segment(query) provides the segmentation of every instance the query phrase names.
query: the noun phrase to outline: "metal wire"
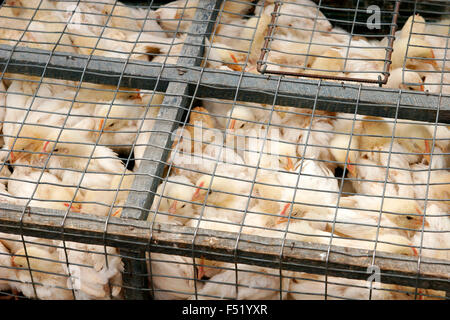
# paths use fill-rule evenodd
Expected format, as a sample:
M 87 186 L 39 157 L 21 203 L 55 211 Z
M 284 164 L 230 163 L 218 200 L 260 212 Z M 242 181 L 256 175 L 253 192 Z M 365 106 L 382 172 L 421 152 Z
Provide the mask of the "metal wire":
M 0 10 L 2 82 L 0 97 L 4 102 L 2 165 L 0 171 L 0 247 L 0 293 L 10 297 L 82 299 L 160 298 L 177 299 L 446 299 L 449 266 L 449 151 L 446 66 L 449 31 L 439 11 L 446 12 L 446 3 L 426 7 L 415 1 L 391 1 L 382 8 L 382 30 L 364 33 L 367 2 L 360 0 L 355 8 L 324 1 L 311 2 L 187 1 L 132 7 L 112 0 L 55 2 L 42 0 L 26 9 L 18 5 L 8 6 L 8 0 Z M 292 65 L 270 61 L 270 55 L 294 56 L 276 45 L 276 41 L 307 46 L 304 57 L 309 65 L 322 57 L 343 62 L 343 73 L 358 74 L 362 70 L 352 70 L 352 63 L 378 60 L 384 69 L 364 70 L 364 74 L 394 75 L 389 63 L 396 64 L 396 45 L 404 35 L 394 34 L 397 16 L 406 10 L 412 17 L 399 81 L 393 89 L 303 79 L 296 76 L 269 76 L 256 74 L 259 66 L 272 66 L 286 71 Z M 317 35 L 330 37 L 348 35 L 343 44 L 328 43 L 343 50 L 342 58 L 313 53 Z M 357 42 L 386 37 L 381 59 L 352 57 L 352 50 L 365 49 Z M 436 48 L 436 57 L 415 56 L 415 48 Z M 287 18 L 312 20 L 312 25 L 283 25 Z M 312 10 L 312 17 L 283 9 L 290 5 Z M 444 42 L 438 47 L 419 43 L 420 36 Z M 1 24 L 14 14 L 18 28 Z M 346 30 L 320 30 L 323 22 Z M 421 17 L 425 17 L 427 26 L 441 28 L 420 30 Z M 305 38 L 286 37 L 286 33 L 305 33 Z M 65 19 L 47 21 L 48 12 Z M 325 72 L 334 71 L 308 66 L 306 70 Z M 410 77 L 413 72 L 425 77 L 425 82 Z M 429 93 L 411 91 L 429 85 Z M 440 76 L 435 84 L 426 80 L 433 75 Z M 21 34 L 17 42 L 12 35 Z
M 333 80 L 341 80 L 371 83 L 386 84 L 388 80 L 394 36 L 400 3 L 400 1 L 396 1 L 393 6 L 390 2 L 375 3 L 367 3 L 367 8 L 360 8 L 360 1 L 347 7 L 343 7 L 340 3 L 338 8 L 334 8 L 335 4 L 324 4 L 320 0 L 316 7 L 312 2 L 276 1 L 272 13 L 272 21 L 269 27 L 267 37 L 261 52 L 261 58 L 264 62 L 258 65 L 258 72 L 318 78 Z M 366 14 L 375 9 L 375 15 L 382 15 L 391 17 L 389 34 L 378 33 L 378 37 L 385 36 L 384 43 L 370 43 L 366 40 L 362 41 L 360 37 L 374 38 L 366 31 L 374 28 L 381 29 L 382 21 L 377 21 L 375 26 Z M 349 20 L 329 20 L 319 11 L 325 9 L 332 18 L 334 9 L 339 12 L 345 10 L 354 16 Z M 337 28 L 343 21 L 350 30 L 348 34 Z M 291 36 L 294 32 L 301 33 L 295 37 Z M 269 58 L 272 51 L 276 57 Z M 277 44 L 276 49 L 272 47 L 275 41 Z M 284 60 L 288 55 L 293 58 Z M 301 49 L 306 45 L 306 51 Z M 283 12 L 283 4 L 286 9 Z M 334 37 L 340 35 L 340 39 Z M 382 55 L 379 50 L 384 51 Z M 356 41 L 356 45 L 351 43 Z M 329 23 L 333 23 L 334 27 Z

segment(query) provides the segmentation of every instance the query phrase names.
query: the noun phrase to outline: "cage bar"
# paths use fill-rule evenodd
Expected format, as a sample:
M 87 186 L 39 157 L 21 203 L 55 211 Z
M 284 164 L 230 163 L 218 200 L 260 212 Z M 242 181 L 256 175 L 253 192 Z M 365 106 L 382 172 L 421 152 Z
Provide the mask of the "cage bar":
M 112 51 L 114 57 L 103 57 L 102 41 L 118 41 L 114 37 L 101 35 L 94 46 L 88 45 L 76 48 L 82 50 L 93 50 L 94 55 L 57 51 L 69 47 L 59 41 L 42 44 L 54 47 L 50 50 L 23 47 L 35 43 L 26 39 L 13 46 L 1 44 L 0 63 L 5 81 L 26 81 L 19 74 L 37 76 L 40 80 L 26 79 L 39 87 L 62 86 L 76 91 L 74 98 L 60 100 L 71 105 L 90 103 L 78 97 L 85 90 L 113 95 L 106 115 L 89 117 L 102 120 L 101 125 L 86 132 L 98 132 L 98 137 L 90 144 L 95 148 L 144 147 L 143 156 L 130 153 L 120 156 L 125 170 L 114 174 L 121 182 L 111 188 L 93 190 L 80 183 L 72 187 L 78 191 L 114 191 L 113 203 L 97 198 L 90 204 L 85 200 L 69 199 L 67 210 L 51 210 L 33 206 L 28 207 L 0 204 L 0 224 L 2 232 L 18 235 L 26 250 L 37 245 L 30 237 L 63 240 L 47 246 L 65 254 L 57 259 L 72 273 L 74 251 L 104 255 L 107 266 L 109 259 L 119 258 L 125 265 L 120 284 L 108 278 L 109 296 L 118 286 L 128 299 L 144 299 L 172 294 L 185 298 L 234 298 L 253 289 L 246 280 L 264 276 L 279 283 L 266 287 L 258 285 L 254 288 L 280 298 L 310 296 L 329 298 L 349 298 L 334 291 L 337 286 L 364 289 L 370 267 L 379 266 L 382 283 L 395 285 L 368 288 L 368 299 L 391 292 L 403 297 L 418 299 L 425 297 L 442 299 L 449 290 L 449 261 L 428 257 L 448 250 L 445 246 L 439 248 L 427 242 L 431 235 L 446 235 L 448 230 L 434 230 L 428 225 L 449 215 L 432 207 L 449 203 L 445 192 L 437 197 L 435 190 L 447 186 L 448 182 L 435 180 L 448 172 L 448 149 L 444 147 L 448 138 L 441 133 L 447 129 L 449 101 L 445 70 L 427 92 L 414 91 L 420 83 L 406 79 L 408 71 L 402 70 L 402 90 L 336 82 L 256 74 L 254 56 L 264 2 L 250 4 L 240 0 L 184 2 L 174 7 L 181 10 L 181 18 L 162 20 L 170 25 L 166 32 L 171 38 L 169 42 L 157 43 L 146 52 L 134 51 L 141 41 L 130 41 L 129 52 L 120 48 Z M 121 106 L 119 95 L 136 93 L 135 89 L 150 90 L 150 100 L 163 93 L 163 102 L 148 102 L 137 135 L 130 144 L 101 142 L 108 132 L 106 121 L 118 118 L 112 114 L 113 105 Z M 285 189 L 294 194 L 289 200 L 259 193 L 265 188 L 280 189 L 282 183 L 260 179 L 261 174 L 271 175 L 280 171 L 264 162 L 273 154 L 263 146 L 275 142 L 285 144 L 300 150 L 283 158 L 289 168 L 281 171 L 287 177 L 296 178 L 295 186 L 286 180 Z M 379 218 L 374 223 L 342 220 L 352 196 L 366 197 L 370 202 L 417 201 L 425 204 L 416 212 L 400 213 L 382 208 L 357 208 L 357 212 Z M 428 7 L 416 1 L 391 1 L 390 13 L 420 13 L 431 25 L 447 11 L 448 4 L 437 2 Z M 333 232 L 320 236 L 306 231 L 290 230 L 301 223 L 331 226 L 336 230 L 343 230 L 345 226 L 376 231 L 375 240 L 357 236 L 355 240 L 370 248 L 351 247 L 349 241 L 355 237 Z M 278 218 L 280 214 L 264 212 L 250 204 L 257 202 L 278 202 L 287 218 L 286 230 L 250 224 L 245 220 L 257 217 Z M 251 187 L 248 192 L 218 190 L 212 184 L 196 186 L 193 181 L 175 181 L 170 178 L 179 173 L 194 175 L 204 175 Z M 324 0 L 316 2 L 331 21 L 346 24 L 352 34 L 358 34 L 357 11 L 338 7 Z M 173 160 L 180 155 L 194 155 L 184 141 L 220 151 L 207 159 L 214 169 L 193 168 Z M 228 146 L 221 142 L 182 138 L 174 130 L 194 131 L 200 128 L 213 134 L 220 132 L 224 139 L 255 139 L 254 147 Z M 384 159 L 381 163 L 351 162 L 352 152 L 368 153 L 367 146 L 352 146 L 351 140 L 385 139 L 387 148 L 371 151 L 371 156 Z M 192 217 L 162 208 L 163 201 L 176 201 L 201 208 L 199 216 Z M 293 207 L 297 205 L 335 211 L 334 217 L 296 217 Z M 238 208 L 208 202 L 208 192 L 241 198 L 244 204 Z M 313 203 L 308 199 L 297 200 L 295 193 L 335 195 L 345 203 Z M 384 232 L 413 233 L 421 237 L 419 242 L 404 244 L 382 237 Z M 419 227 L 390 225 L 380 218 L 390 215 L 412 219 L 423 218 Z M 177 266 L 174 257 L 182 257 L 190 275 L 182 277 L 165 273 L 159 266 Z M 174 184 L 206 195 L 202 200 L 164 193 Z M 178 278 L 193 282 L 193 287 L 187 290 L 161 287 L 158 279 L 174 280 Z M 252 156 L 255 163 L 229 163 L 219 157 L 231 151 Z M 446 41 L 438 51 L 443 57 L 417 59 L 406 54 L 407 59 L 440 62 L 445 69 L 449 35 L 435 36 Z M 98 205 L 107 211 L 105 217 L 71 211 L 77 205 Z M 303 172 L 303 166 L 314 162 L 319 166 L 335 167 L 334 176 Z M 350 139 L 348 144 L 340 147 L 314 140 L 321 134 Z M 338 184 L 339 190 L 332 191 L 299 184 L 310 179 Z M 363 183 L 383 186 L 383 192 L 377 195 L 347 188 Z M 237 122 L 250 127 L 263 127 L 259 137 L 232 131 Z M 253 172 L 253 177 L 235 177 L 232 170 L 225 173 L 216 169 L 223 164 Z M 316 127 L 318 122 L 333 124 L 339 121 L 351 123 L 351 132 Z M 232 215 L 245 217 L 240 221 L 216 220 L 207 211 L 223 210 Z M 349 176 L 348 171 L 363 170 L 384 172 L 384 178 Z M 302 139 L 288 142 L 271 136 L 272 130 L 288 131 Z M 113 10 L 128 7 L 113 1 L 107 20 L 129 18 Z M 311 153 L 343 151 L 346 159 L 318 158 Z M 416 196 L 391 194 L 393 188 L 418 188 L 420 194 Z M 414 167 L 403 167 L 396 162 L 401 156 L 421 159 Z M 413 17 L 408 48 L 417 47 L 411 37 L 423 34 L 414 29 L 422 23 Z M 425 137 L 410 135 L 401 127 L 432 129 Z M 35 295 L 40 286 L 36 269 L 27 267 Z M 393 179 L 392 174 L 422 177 L 417 184 Z M 158 113 L 147 118 L 155 123 L 151 129 L 142 127 L 152 106 L 159 107 Z M 267 118 L 241 119 L 238 112 L 266 114 Z M 134 31 L 127 28 L 106 24 L 93 26 L 123 32 Z M 296 125 L 280 122 L 279 118 L 305 119 L 305 124 Z M 182 226 L 163 223 L 159 219 L 188 219 Z M 361 130 L 372 125 L 387 126 L 384 133 Z M 224 290 L 224 297 L 204 289 L 215 284 Z M 42 171 L 37 183 L 59 187 L 64 185 L 41 180 L 44 168 L 29 166 Z M 229 48 L 225 43 L 246 42 L 246 50 Z M 55 151 L 44 148 L 29 154 L 54 156 Z M 399 141 L 416 145 L 415 150 L 399 150 Z M 48 97 L 36 91 L 29 95 L 34 102 Z M 239 25 L 251 38 L 231 34 Z M 134 173 L 127 173 L 129 165 L 139 161 L 141 166 Z M 119 206 L 115 202 L 124 191 L 128 196 L 127 201 Z M 382 250 L 394 246 L 406 254 L 387 253 Z M 317 283 L 316 291 L 305 291 L 304 283 Z M 226 62 L 217 57 L 219 52 L 231 53 Z M 43 114 L 64 117 L 64 113 L 43 110 Z M 246 5 L 245 10 L 234 13 L 232 5 Z M 134 179 L 128 188 L 120 185 L 131 175 Z M 231 275 L 228 281 L 216 278 L 216 274 Z M 199 278 L 200 270 L 206 270 L 213 275 Z M 351 16 L 346 18 L 328 16 L 332 12 Z M 138 142 L 137 136 L 148 134 L 145 143 Z M 101 90 L 92 84 L 107 85 L 115 87 Z M 392 41 L 394 23 L 387 22 Z M 81 170 L 82 179 L 90 174 L 87 167 Z M 26 260 L 29 266 L 34 258 L 25 251 Z M 209 120 L 219 126 L 202 128 Z M 142 53 L 148 61 L 133 59 Z M 64 288 L 77 298 L 77 290 Z M 88 249 L 75 244 L 98 245 Z M 8 156 L 21 150 L 11 147 Z M 34 198 L 35 189 L 28 202 L 43 200 Z M 132 104 L 123 106 L 131 110 L 137 107 Z M 70 30 L 66 35 L 81 36 Z M 28 167 L 13 163 L 12 168 Z M 64 122 L 74 115 L 69 111 Z M 61 272 L 46 272 L 65 277 Z M 94 161 L 91 153 L 86 162 Z M 114 217 L 121 209 L 121 218 Z M 358 8 L 367 2 L 360 0 Z M 24 138 L 18 135 L 4 138 Z M 172 145 L 174 135 L 179 140 Z M 12 164 L 2 163 L 2 169 Z M 201 119 L 200 125 L 193 119 Z

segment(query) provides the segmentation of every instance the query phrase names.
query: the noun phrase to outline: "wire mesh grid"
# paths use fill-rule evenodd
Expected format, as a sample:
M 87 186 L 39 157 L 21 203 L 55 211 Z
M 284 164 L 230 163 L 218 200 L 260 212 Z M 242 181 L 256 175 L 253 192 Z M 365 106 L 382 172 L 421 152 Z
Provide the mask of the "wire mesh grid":
M 271 22 L 267 27 L 268 36 L 265 42 L 261 56 L 262 61 L 258 66 L 258 71 L 266 73 L 275 73 L 322 78 L 327 79 L 367 82 L 386 84 L 389 76 L 388 72 L 392 53 L 393 35 L 395 30 L 400 1 L 391 3 L 383 1 L 384 6 L 380 7 L 373 3 L 361 8 L 358 0 L 355 6 L 343 7 L 335 4 L 324 8 L 331 15 L 333 10 L 344 11 L 353 14 L 353 18 L 341 20 L 328 19 L 321 11 L 322 3 L 317 6 L 313 3 L 308 1 L 300 2 L 293 1 L 284 3 L 280 2 L 267 6 L 264 10 L 263 15 L 272 17 Z M 383 16 L 392 18 L 388 23 L 387 33 L 383 32 L 382 21 L 370 22 L 366 12 L 377 11 L 379 17 Z M 362 24 L 369 29 L 378 28 L 380 32 L 375 37 L 386 37 L 379 44 L 371 41 L 375 35 L 357 32 Z M 351 30 L 346 31 L 339 27 L 332 27 L 342 22 L 351 24 Z
M 447 16 L 449 8 L 447 2 L 421 3 L 410 1 L 348 1 L 345 5 L 331 1 L 318 1 L 317 5 L 310 1 L 276 1 L 272 4 L 266 5 L 261 13 L 261 23 L 258 30 L 267 30 L 257 70 L 262 73 L 298 76 L 336 80 L 354 81 L 384 85 L 389 88 L 399 88 L 440 93 L 442 88 L 443 93 L 447 93 L 447 88 L 442 84 L 448 73 L 446 65 L 448 46 L 448 21 Z M 399 10 L 403 7 L 410 10 L 406 14 L 409 18 L 403 25 L 402 29 L 396 32 Z
M 79 37 L 68 26 L 47 52 L 19 46 L 5 47 L 6 59 L 3 65 L 5 112 L 20 116 L 3 122 L 2 194 L 6 203 L 1 207 L 2 244 L 0 288 L 8 296 L 69 299 L 144 298 L 150 295 L 157 299 L 401 299 L 444 298 L 448 289 L 449 186 L 448 161 L 448 99 L 442 94 L 434 96 L 413 92 L 284 77 L 273 78 L 255 74 L 264 32 L 258 27 L 265 4 L 242 1 L 180 1 L 161 6 L 153 16 L 154 4 L 146 5 L 144 17 L 154 18 L 167 37 L 170 48 L 137 52 L 146 23 L 133 35 L 132 48 L 108 49 L 108 28 L 115 28 L 114 21 L 129 17 L 131 8 L 118 2 L 88 1 L 105 8 L 103 24 L 95 45 L 87 49 L 73 44 L 73 54 L 62 47 L 64 35 Z M 70 21 L 85 11 L 72 8 Z M 22 72 L 36 77 L 18 76 Z M 127 18 L 126 31 L 131 31 Z
M 339 113 L 277 106 L 275 94 L 272 106 L 204 98 L 196 100 L 199 105 L 191 110 L 189 121 L 180 125 L 184 129 L 176 133 L 168 164 L 169 168 L 165 178 L 159 188 L 149 216 L 154 223 L 182 224 L 202 229 L 213 229 L 235 233 L 235 253 L 247 240 L 242 239 L 243 233 L 292 241 L 293 247 L 302 241 L 318 243 L 326 246 L 313 249 L 327 263 L 331 245 L 357 248 L 402 254 L 413 257 L 434 257 L 445 268 L 447 264 L 448 215 L 446 202 L 448 198 L 448 163 L 447 138 L 440 138 L 434 131 L 448 133 L 445 125 Z M 343 289 L 328 287 L 327 277 L 332 272 L 325 262 L 326 271 L 324 277 L 308 274 L 300 283 L 288 280 L 301 275 L 279 268 L 279 279 L 266 278 L 266 291 L 258 287 L 258 276 L 245 275 L 247 266 L 224 264 L 205 260 L 195 263 L 207 281 L 201 286 L 189 288 L 200 298 L 210 297 L 223 298 L 222 294 L 230 293 L 232 298 L 250 299 L 252 295 L 263 298 L 291 298 L 319 294 L 320 298 L 369 298 L 372 293 L 365 285 L 365 281 L 343 280 Z M 438 297 L 446 296 L 443 292 L 414 290 L 397 286 L 385 286 L 373 293 L 373 299 L 414 298 L 415 294 Z M 275 273 L 262 265 L 251 269 L 256 274 L 260 272 Z M 441 247 L 429 241 L 442 236 Z M 279 249 L 281 258 L 285 251 L 283 243 Z M 433 153 L 427 151 L 433 142 L 435 146 Z M 222 285 L 210 283 L 220 278 Z M 365 255 L 375 262 L 375 255 Z M 432 227 L 433 221 L 444 224 Z M 232 269 L 223 272 L 218 266 Z M 316 94 L 322 89 L 319 84 Z

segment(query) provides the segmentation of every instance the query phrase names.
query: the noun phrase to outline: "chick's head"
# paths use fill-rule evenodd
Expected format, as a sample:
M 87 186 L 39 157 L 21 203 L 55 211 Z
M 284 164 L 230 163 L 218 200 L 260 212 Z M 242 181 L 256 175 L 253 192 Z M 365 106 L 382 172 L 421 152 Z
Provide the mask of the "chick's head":
M 424 222 L 423 212 L 422 211 L 415 200 L 401 199 L 385 198 L 383 202 L 383 214 L 389 219 L 400 227 L 415 230 L 421 229 Z
M 54 261 L 55 259 L 49 251 L 39 247 L 29 246 L 26 250 L 23 248 L 17 251 L 11 259 L 12 265 L 21 268 L 29 268 L 35 271 L 52 272 L 56 272 L 57 268 L 57 263 Z
M 220 205 L 227 201 L 232 195 L 231 193 L 236 192 L 236 185 L 237 181 L 230 179 L 220 177 L 216 176 L 207 175 L 203 175 L 197 180 L 196 185 L 196 189 L 191 201 L 197 201 L 204 202 L 205 200 L 209 203 Z
M 186 212 L 192 210 L 192 205 L 188 202 L 191 201 L 195 191 L 195 188 L 190 184 L 190 180 L 182 183 L 188 183 L 189 185 L 182 184 L 176 183 L 168 183 L 168 189 L 166 193 L 168 197 L 167 200 L 169 207 L 169 212 L 173 214 L 178 213 L 176 214 L 181 214 Z
M 251 125 L 256 119 L 254 114 L 251 109 L 252 108 L 241 106 L 235 106 L 234 108 L 227 112 L 227 117 L 230 118 L 228 129 L 233 130 L 241 129 L 245 129 L 245 127 Z
M 23 127 L 16 132 L 17 139 L 12 139 L 10 145 L 7 147 L 11 150 L 10 155 L 10 159 L 11 163 L 13 163 L 20 159 L 30 162 L 36 160 L 40 160 L 44 154 L 44 146 L 48 145 L 47 137 L 49 133 L 49 128 L 37 126 L 38 125 L 23 125 Z

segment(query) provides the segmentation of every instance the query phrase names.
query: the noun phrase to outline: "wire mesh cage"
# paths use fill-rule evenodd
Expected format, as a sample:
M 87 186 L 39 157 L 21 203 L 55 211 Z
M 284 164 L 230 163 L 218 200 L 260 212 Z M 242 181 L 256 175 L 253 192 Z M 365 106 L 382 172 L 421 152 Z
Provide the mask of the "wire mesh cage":
M 0 45 L 2 122 L 0 240 L 0 294 L 6 298 L 83 299 L 447 299 L 449 288 L 450 233 L 449 112 L 447 51 L 449 38 L 448 3 L 441 1 L 380 1 L 375 9 L 363 0 L 339 4 L 333 1 L 222 1 L 184 0 L 162 3 L 135 3 L 110 0 L 80 1 L 6 1 L 0 9 Z M 283 51 L 283 44 L 307 47 L 307 51 Z M 380 28 L 371 28 L 373 14 L 380 13 Z M 376 62 L 374 68 L 359 68 L 358 63 Z M 319 36 L 321 50 L 312 53 Z M 362 49 L 357 46 L 364 42 L 371 45 Z M 274 60 L 274 55 L 288 63 Z
M 354 15 L 352 19 L 335 20 L 329 19 L 321 12 L 321 5 L 317 6 L 309 1 L 301 2 L 278 2 L 264 8 L 263 16 L 272 16 L 271 22 L 268 26 L 268 36 L 263 48 L 262 61 L 258 67 L 258 71 L 266 73 L 276 73 L 341 80 L 353 80 L 387 84 L 389 74 L 388 70 L 392 52 L 393 39 L 400 2 L 395 2 L 393 6 L 383 0 L 384 8 L 372 3 L 366 8 L 360 8 L 359 0 L 355 6 L 343 7 L 336 4 L 326 7 L 328 14 L 333 15 L 333 10 L 340 11 L 344 10 Z M 370 19 L 364 13 L 372 11 L 377 11 L 379 16 L 392 17 L 389 24 L 388 32 L 382 32 L 381 21 L 374 21 L 372 26 L 368 25 Z M 369 30 L 376 27 L 381 30 L 375 37 L 385 36 L 383 42 L 378 45 L 369 41 L 375 36 L 364 33 L 359 33 L 357 27 L 362 24 Z M 332 25 L 338 25 L 338 21 L 351 24 L 351 30 L 346 31 Z

